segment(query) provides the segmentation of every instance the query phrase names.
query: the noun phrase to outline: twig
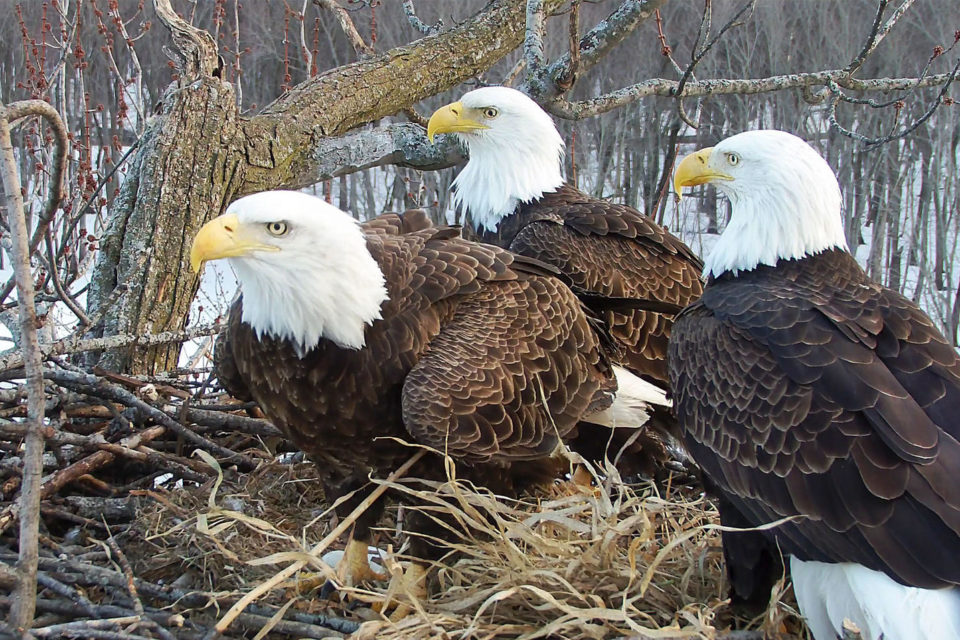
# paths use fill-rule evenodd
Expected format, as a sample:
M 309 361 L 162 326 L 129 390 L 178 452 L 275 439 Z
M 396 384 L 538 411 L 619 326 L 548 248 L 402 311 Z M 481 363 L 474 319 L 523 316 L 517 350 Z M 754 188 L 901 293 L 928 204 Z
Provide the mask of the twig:
M 248 457 L 221 446 L 197 434 L 163 411 L 138 398 L 132 393 L 116 385 L 111 384 L 96 376 L 80 372 L 46 369 L 44 373 L 44 377 L 64 386 L 86 394 L 111 400 L 138 409 L 151 419 L 199 447 L 222 458 L 235 462 L 242 468 L 251 469 L 257 466 L 257 462 Z
M 48 268 L 48 274 L 57 294 L 60 298 L 75 315 L 83 326 L 90 326 L 90 320 L 70 294 L 64 288 L 59 275 L 57 264 L 57 257 L 52 238 L 48 227 L 45 237 L 45 242 L 49 259 Z
M 176 342 L 182 342 L 205 336 L 216 335 L 223 327 L 218 322 L 194 327 L 181 331 L 165 332 L 140 336 L 125 334 L 106 337 L 85 339 L 77 335 L 52 343 L 42 344 L 40 348 L 43 358 L 130 346 L 152 346 Z M 23 357 L 16 352 L 0 356 L 0 372 L 24 367 Z
M 112 462 L 115 458 L 114 454 L 108 451 L 101 450 L 88 456 L 65 468 L 55 472 L 43 483 L 39 491 L 41 500 L 49 498 L 65 486 L 81 476 Z M 128 448 L 134 448 L 159 436 L 167 430 L 161 426 L 155 426 L 122 439 L 119 444 Z M 0 512 L 0 534 L 13 522 L 17 515 L 11 504 Z
M 309 555 L 317 556 L 321 553 L 334 541 L 353 526 L 356 519 L 384 493 L 386 492 L 390 484 L 403 477 L 411 467 L 426 454 L 426 450 L 420 449 L 413 454 L 406 462 L 389 475 L 387 479 L 376 487 L 367 497 L 326 536 L 309 551 Z M 247 606 L 308 564 L 306 560 L 298 560 L 287 567 L 243 596 L 220 620 L 215 627 L 217 632 L 222 633 L 227 629 L 236 617 L 242 613 Z
M 441 31 L 443 27 L 443 20 L 439 18 L 435 25 L 431 26 L 427 25 L 418 17 L 412 0 L 402 0 L 402 6 L 405 14 L 412 27 L 418 31 L 426 35 L 433 35 Z
M 879 0 L 876 17 L 867 40 L 862 50 L 851 61 L 844 70 L 848 75 L 852 75 L 858 71 L 880 43 L 906 11 L 908 10 L 915 0 L 904 0 L 885 23 L 881 26 L 882 16 L 890 0 Z
M 19 509 L 20 522 L 16 596 L 10 615 L 10 622 L 19 632 L 26 632 L 31 626 L 34 619 L 37 575 L 40 492 L 44 443 L 42 431 L 45 399 L 42 375 L 42 357 L 40 351 L 27 229 L 19 180 L 10 133 L 9 118 L 35 113 L 59 122 L 59 116 L 47 103 L 42 103 L 51 110 L 52 114 L 38 107 L 35 111 L 20 103 L 9 109 L 0 103 L 0 170 L 4 186 L 7 221 L 12 237 L 12 257 L 17 286 L 21 337 L 20 344 L 26 368 L 29 430 L 26 437 Z M 59 203 L 59 185 L 54 189 Z
M 696 130 L 697 125 L 688 117 L 683 107 L 684 88 L 692 76 L 697 65 L 723 36 L 728 31 L 735 26 L 742 24 L 740 21 L 743 15 L 749 11 L 752 12 L 757 0 L 748 0 L 702 49 L 695 51 L 690 63 L 681 77 L 674 94 L 677 100 L 678 114 L 683 121 Z
M 585 72 L 599 62 L 612 49 L 651 17 L 657 9 L 664 4 L 666 0 L 624 0 L 620 6 L 605 19 L 596 25 L 580 39 L 577 51 L 579 56 L 578 67 L 581 74 Z M 571 52 L 567 52 L 549 65 L 546 75 L 556 81 L 570 72 L 568 70 L 572 63 Z
M 46 234 L 47 228 L 53 217 L 55 211 L 64 196 L 63 178 L 66 172 L 67 160 L 67 151 L 69 142 L 67 129 L 60 116 L 53 106 L 42 100 L 23 100 L 7 106 L 7 117 L 9 122 L 32 116 L 39 116 L 47 122 L 53 131 L 54 153 L 54 164 L 50 182 L 50 191 L 48 195 L 46 204 L 40 216 L 30 244 L 30 250 L 31 254 L 35 251 L 40 239 Z
M 828 86 L 834 94 L 828 114 L 828 123 L 843 136 L 862 142 L 867 147 L 875 147 L 909 135 L 929 119 L 944 101 L 945 96 L 960 70 L 960 58 L 952 70 L 933 103 L 922 116 L 909 126 L 881 137 L 871 138 L 847 129 L 838 123 L 836 112 L 836 108 L 841 99 L 842 94 L 836 83 L 830 82 Z
M 317 6 L 332 13 L 337 20 L 344 34 L 355 51 L 359 58 L 365 58 L 375 55 L 374 49 L 365 42 L 357 30 L 352 19 L 347 11 L 335 0 L 313 0 Z
M 132 601 L 137 616 L 142 618 L 145 614 L 143 605 L 141 601 L 134 582 L 134 575 L 131 567 L 126 557 L 123 553 L 112 534 L 107 539 L 107 544 L 115 557 L 122 570 L 123 574 L 126 579 L 126 585 Z

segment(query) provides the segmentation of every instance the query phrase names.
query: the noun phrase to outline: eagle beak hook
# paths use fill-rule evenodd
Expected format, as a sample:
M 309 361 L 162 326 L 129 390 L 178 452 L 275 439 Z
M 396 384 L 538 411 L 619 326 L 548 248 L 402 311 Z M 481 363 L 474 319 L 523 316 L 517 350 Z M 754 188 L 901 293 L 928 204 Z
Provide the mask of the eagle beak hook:
M 688 155 L 681 160 L 676 168 L 674 176 L 674 189 L 679 202 L 682 196 L 682 188 L 704 184 L 719 179 L 730 179 L 730 177 L 710 169 L 709 163 L 713 150 L 711 146 Z
M 240 225 L 239 220 L 235 214 L 225 214 L 206 223 L 196 235 L 192 244 L 190 255 L 191 268 L 193 272 L 199 273 L 207 261 L 241 255 L 249 248 L 237 240 L 236 233 Z

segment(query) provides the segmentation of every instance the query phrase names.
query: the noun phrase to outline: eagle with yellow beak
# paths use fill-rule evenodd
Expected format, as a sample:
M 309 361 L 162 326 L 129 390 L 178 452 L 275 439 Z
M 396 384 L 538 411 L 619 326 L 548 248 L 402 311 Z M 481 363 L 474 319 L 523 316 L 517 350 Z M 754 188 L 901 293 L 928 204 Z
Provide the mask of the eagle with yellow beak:
M 685 310 L 674 324 L 668 358 L 675 408 L 688 450 L 704 472 L 709 488 L 718 498 L 722 524 L 737 529 L 723 531 L 723 546 L 735 601 L 766 608 L 771 586 L 782 574 L 781 556 L 788 560 L 798 604 L 816 640 L 836 640 L 846 618 L 858 625 L 865 640 L 910 640 L 960 637 L 960 358 L 926 313 L 902 295 L 870 280 L 846 248 L 838 181 L 827 162 L 803 140 L 782 131 L 752 131 L 739 134 L 685 158 L 675 170 L 675 189 L 711 183 L 731 200 L 733 216 L 706 261 L 707 284 L 702 299 Z
M 432 228 L 421 213 L 392 214 L 361 224 L 330 204 L 301 192 L 275 191 L 246 196 L 231 204 L 224 215 L 205 224 L 195 237 L 190 258 L 195 271 L 207 261 L 225 259 L 237 274 L 242 295 L 231 307 L 226 328 L 217 343 L 215 361 L 221 383 L 237 398 L 255 400 L 273 423 L 315 461 L 331 504 L 355 490 L 353 496 L 335 507 L 343 518 L 371 491 L 369 476 L 384 478 L 412 455 L 404 440 L 433 451 L 408 473 L 421 478 L 444 480 L 444 455 L 456 462 L 458 477 L 502 495 L 513 496 L 534 484 L 551 482 L 568 465 L 564 443 L 574 437 L 581 419 L 599 419 L 610 408 L 616 382 L 593 321 L 570 289 L 545 265 L 493 246 L 464 241 L 456 228 Z M 376 576 L 368 566 L 367 547 L 384 503 L 378 500 L 356 521 L 340 570 L 342 581 L 351 584 Z M 411 553 L 416 559 L 411 578 L 422 594 L 425 566 L 444 552 L 445 529 L 420 512 L 410 513 Z
M 701 260 L 679 239 L 632 207 L 614 204 L 589 195 L 566 183 L 561 172 L 565 145 L 551 117 L 528 96 L 510 87 L 490 86 L 468 92 L 459 100 L 436 111 L 428 121 L 428 138 L 444 133 L 455 134 L 469 148 L 469 160 L 454 181 L 454 203 L 466 214 L 468 236 L 551 264 L 572 282 L 586 304 L 605 319 L 622 351 L 618 362 L 634 374 L 661 387 L 667 383 L 666 354 L 673 313 L 697 299 L 701 292 Z M 637 308 L 612 310 L 603 300 L 620 298 L 657 302 L 664 311 Z

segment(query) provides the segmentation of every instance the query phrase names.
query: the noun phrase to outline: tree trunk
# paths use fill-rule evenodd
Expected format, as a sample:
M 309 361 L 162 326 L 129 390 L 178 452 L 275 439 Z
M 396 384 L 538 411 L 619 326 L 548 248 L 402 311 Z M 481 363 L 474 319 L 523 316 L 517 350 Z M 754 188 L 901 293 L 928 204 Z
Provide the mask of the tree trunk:
M 220 79 L 214 39 L 184 22 L 170 9 L 169 0 L 155 0 L 156 9 L 185 59 L 180 79 L 165 94 L 160 115 L 148 126 L 121 192 L 111 206 L 109 223 L 91 282 L 90 307 L 93 314 L 114 302 L 94 335 L 139 334 L 182 329 L 200 280 L 187 269 L 191 238 L 204 222 L 222 213 L 230 202 L 241 195 L 273 188 L 300 188 L 334 176 L 322 161 L 325 140 L 399 111 L 483 72 L 522 42 L 525 25 L 525 1 L 493 0 L 472 18 L 451 29 L 368 59 L 335 69 L 302 82 L 252 119 L 239 118 L 233 87 Z M 98 363 L 106 368 L 137 373 L 155 373 L 178 365 L 179 345 L 104 353 Z M 403 161 L 403 144 L 414 144 L 400 139 L 397 150 L 386 153 L 377 140 L 371 149 L 361 145 L 353 157 L 354 168 Z M 547 9 L 552 12 L 561 6 L 561 0 L 550 0 Z M 419 145 L 426 145 L 425 136 L 418 130 Z M 442 152 L 435 169 L 449 158 Z

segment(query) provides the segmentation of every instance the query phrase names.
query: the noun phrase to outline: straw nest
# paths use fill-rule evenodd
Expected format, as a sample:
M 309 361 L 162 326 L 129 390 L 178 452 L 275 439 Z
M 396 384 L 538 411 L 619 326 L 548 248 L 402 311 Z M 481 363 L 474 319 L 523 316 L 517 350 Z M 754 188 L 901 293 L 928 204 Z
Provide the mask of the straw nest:
M 322 559 L 324 553 L 341 546 L 350 521 L 338 523 L 325 503 L 311 463 L 282 464 L 274 462 L 242 476 L 218 470 L 218 480 L 200 487 L 148 493 L 153 500 L 139 515 L 136 572 L 146 578 L 178 586 L 246 598 L 234 610 L 256 599 L 282 608 L 363 621 L 353 638 L 451 638 L 474 639 L 519 638 L 687 638 L 762 637 L 762 633 L 727 633 L 730 626 L 718 518 L 714 505 L 695 487 L 624 483 L 613 468 L 606 469 L 597 495 L 567 492 L 560 486 L 517 501 L 508 501 L 454 480 L 439 484 L 411 478 L 375 482 L 394 496 L 404 494 L 429 514 L 441 514 L 458 541 L 453 552 L 431 571 L 430 599 L 412 601 L 413 614 L 394 624 L 370 610 L 369 603 L 406 597 L 380 583 L 340 591 L 342 599 L 322 597 L 319 587 L 334 572 Z M 378 547 L 390 551 L 381 563 L 393 574 L 403 571 L 402 512 L 410 507 L 394 507 L 376 534 Z M 766 617 L 735 623 L 776 636 L 802 628 L 782 592 L 774 594 Z M 229 628 L 233 610 L 216 612 L 220 629 Z M 260 636 L 269 638 L 269 622 Z

